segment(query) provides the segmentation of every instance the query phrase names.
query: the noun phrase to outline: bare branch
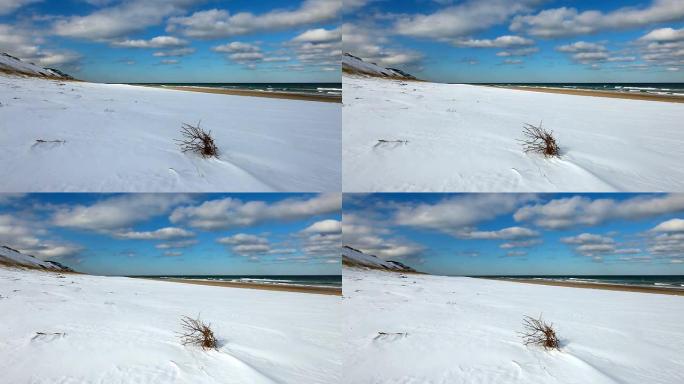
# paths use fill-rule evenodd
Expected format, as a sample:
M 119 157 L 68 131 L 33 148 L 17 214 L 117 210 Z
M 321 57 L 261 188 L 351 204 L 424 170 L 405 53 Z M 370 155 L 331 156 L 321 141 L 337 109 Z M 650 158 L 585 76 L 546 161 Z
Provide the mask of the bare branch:
M 184 315 L 181 321 L 181 325 L 183 332 L 179 334 L 179 336 L 183 345 L 196 345 L 201 347 L 206 350 L 218 348 L 218 344 L 213 332 L 210 327 L 210 324 L 205 324 L 200 318 L 194 319 Z
M 216 157 L 218 158 L 219 152 L 211 135 L 211 131 L 205 132 L 200 126 L 200 122 L 198 122 L 197 126 L 193 126 L 184 122 L 182 125 L 181 131 L 183 139 L 175 140 L 180 147 L 182 152 L 194 152 L 205 158 Z
M 526 139 L 518 141 L 522 142 L 523 150 L 525 153 L 532 152 L 539 153 L 546 157 L 560 157 L 560 149 L 553 135 L 553 131 L 548 131 L 543 128 L 541 121 L 539 126 L 535 126 L 530 124 L 525 123 L 523 133 Z
M 524 345 L 538 345 L 547 350 L 555 349 L 558 350 L 560 349 L 559 341 L 552 324 L 548 324 L 543 321 L 541 314 L 538 319 L 526 315 L 523 319 L 523 325 L 524 331 L 519 334 L 523 340 Z

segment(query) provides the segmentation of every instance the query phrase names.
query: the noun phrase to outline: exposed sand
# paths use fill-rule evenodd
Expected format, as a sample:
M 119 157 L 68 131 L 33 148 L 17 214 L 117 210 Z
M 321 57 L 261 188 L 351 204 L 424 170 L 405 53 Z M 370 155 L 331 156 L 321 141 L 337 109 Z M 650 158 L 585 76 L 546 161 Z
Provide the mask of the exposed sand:
M 642 100 L 668 102 L 684 103 L 684 97 L 680 96 L 661 95 L 638 93 L 615 92 L 609 91 L 589 90 L 571 89 L 547 88 L 524 87 L 508 86 L 494 86 L 500 88 L 504 88 L 527 91 L 549 93 L 585 96 L 601 97 L 625 99 Z
M 334 103 L 342 103 L 342 96 L 320 96 L 303 94 L 279 92 L 268 92 L 241 90 L 197 87 L 179 86 L 149 86 L 152 87 L 184 91 L 232 95 L 270 98 L 285 99 L 323 102 Z
M 342 288 L 329 288 L 305 286 L 281 285 L 276 285 L 252 283 L 243 283 L 220 281 L 196 280 L 172 278 L 161 279 L 157 278 L 144 278 L 146 279 L 189 284 L 215 286 L 266 290 L 275 291 L 282 291 L 303 293 L 318 294 L 333 295 L 342 296 Z
M 595 289 L 617 291 L 648 293 L 684 296 L 684 290 L 678 290 L 656 287 L 634 286 L 628 286 L 611 284 L 572 282 L 566 282 L 542 280 L 522 279 L 502 279 L 492 278 L 492 280 L 502 280 L 521 283 L 555 286 Z

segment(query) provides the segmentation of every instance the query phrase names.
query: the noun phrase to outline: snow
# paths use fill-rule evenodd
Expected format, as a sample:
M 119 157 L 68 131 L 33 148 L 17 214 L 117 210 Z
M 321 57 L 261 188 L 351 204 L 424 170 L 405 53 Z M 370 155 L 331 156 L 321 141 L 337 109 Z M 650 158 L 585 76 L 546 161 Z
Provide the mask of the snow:
M 106 277 L 0 269 L 0 369 L 3 383 L 238 383 L 294 383 L 340 383 L 341 361 L 340 298 L 336 296 L 204 286 L 116 277 Z M 181 315 L 198 315 L 211 325 L 220 343 L 220 349 L 205 351 L 197 347 L 181 345 L 178 337 Z
M 684 132 L 681 128 L 684 120 L 684 103 L 659 102 L 544 93 L 480 86 L 443 84 L 345 76 L 343 80 L 343 188 L 344 192 L 451 191 L 474 192 L 671 191 L 684 190 Z M 523 153 L 520 143 L 524 123 L 540 124 L 555 134 L 562 151 L 561 158 L 546 159 L 539 155 Z
M 14 249 L 0 245 L 0 262 L 4 262 L 13 265 L 17 264 L 33 268 L 42 268 L 54 270 L 63 270 L 59 266 L 48 261 L 43 261 L 33 256 L 24 254 Z
M 81 192 L 241 192 L 299 191 L 316 192 L 339 191 L 341 187 L 341 105 L 330 103 L 199 93 L 137 86 L 53 81 L 35 78 L 23 78 L 0 75 L 0 172 L 3 192 L 45 191 L 58 192 L 74 191 Z M 211 131 L 221 152 L 219 159 L 204 159 L 194 154 L 182 153 L 174 140 L 181 138 L 181 123 L 195 124 L 200 121 L 203 128 Z M 35 140 L 60 141 L 39 143 Z
M 344 345 L 343 382 L 350 384 L 363 383 L 428 383 L 432 384 L 485 383 L 612 383 L 642 383 L 675 384 L 684 382 L 684 297 L 666 295 L 547 286 L 468 278 L 421 275 L 403 275 L 398 273 L 344 268 L 343 279 L 345 324 Z M 523 345 L 517 332 L 521 332 L 523 315 L 540 316 L 553 324 L 561 341 L 561 351 L 546 351 L 539 347 Z

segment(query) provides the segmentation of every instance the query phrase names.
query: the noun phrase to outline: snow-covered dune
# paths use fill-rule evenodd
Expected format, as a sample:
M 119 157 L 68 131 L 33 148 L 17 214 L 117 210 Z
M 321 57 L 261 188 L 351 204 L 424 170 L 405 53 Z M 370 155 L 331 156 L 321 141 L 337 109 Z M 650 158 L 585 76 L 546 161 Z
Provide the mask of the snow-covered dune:
M 203 286 L 115 277 L 72 275 L 0 268 L 0 383 L 175 383 L 270 384 L 339 383 L 341 375 L 340 297 L 335 296 Z M 198 316 L 210 324 L 219 340 L 219 350 L 204 351 L 197 347 L 181 345 L 178 337 L 181 315 Z
M 634 384 L 650 383 L 675 384 L 684 382 L 684 297 L 666 295 L 547 286 L 467 278 L 413 275 L 343 268 L 344 309 L 344 345 L 343 382 L 350 384 L 415 383 L 448 384 L 469 383 L 547 384 L 551 383 Z M 523 315 L 540 316 L 553 323 L 561 342 L 561 351 L 546 351 L 538 347 L 524 346 L 517 332 L 521 332 Z
M 330 103 L 199 93 L 136 86 L 54 81 L 0 75 L 0 191 L 157 192 L 247 191 L 254 192 L 285 191 L 340 191 L 341 105 Z M 203 128 L 211 131 L 220 152 L 219 159 L 203 159 L 196 155 L 181 152 L 175 140 L 181 138 L 181 123 L 197 124 L 200 120 Z
M 25 254 L 12 248 L 0 244 L 0 266 L 20 267 L 58 271 L 72 271 L 71 269 L 53 261 L 44 261 L 39 259 L 34 256 Z
M 342 261 L 343 265 L 366 268 L 395 271 L 408 272 L 417 272 L 412 268 L 400 262 L 389 260 L 383 260 L 374 255 L 370 255 L 349 246 L 342 246 Z
M 411 82 L 343 75 L 343 190 L 349 192 L 388 191 L 477 191 L 500 192 L 531 191 L 684 191 L 684 133 L 684 103 L 677 103 L 554 94 L 478 86 Z M 522 129 L 525 123 L 540 124 L 555 134 L 561 149 L 561 158 L 546 159 L 538 155 L 523 153 L 519 140 L 523 139 Z
M 348 53 L 345 53 L 342 58 L 342 71 L 349 74 L 400 79 L 415 79 L 415 77 L 398 69 L 382 67 L 376 64 L 367 62 L 360 58 Z
M 44 77 L 60 79 L 72 79 L 72 77 L 61 72 L 55 69 L 41 67 L 32 63 L 26 62 L 20 59 L 5 53 L 0 53 L 0 72 L 10 73 L 20 75 L 29 76 Z

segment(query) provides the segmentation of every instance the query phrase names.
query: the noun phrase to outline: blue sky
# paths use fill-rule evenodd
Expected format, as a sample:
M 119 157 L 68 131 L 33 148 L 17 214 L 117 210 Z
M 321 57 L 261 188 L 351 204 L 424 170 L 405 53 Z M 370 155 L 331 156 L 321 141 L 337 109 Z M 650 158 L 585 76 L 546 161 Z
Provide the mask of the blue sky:
M 222 1 L 216 0 L 8 0 L 0 4 L 0 50 L 41 65 L 61 69 L 80 79 L 105 82 L 340 82 L 339 64 L 341 51 L 340 21 L 342 4 L 336 0 L 261 0 L 257 1 L 239 0 Z
M 345 13 L 343 20 L 343 50 L 382 65 L 404 69 L 423 79 L 448 82 L 684 82 L 684 2 L 679 0 L 560 1 L 546 0 L 437 0 L 361 1 L 364 5 L 360 12 Z
M 82 272 L 110 275 L 157 274 L 340 274 L 341 195 L 291 194 L 62 194 L 0 195 L 0 244 L 40 258 L 58 261 Z
M 629 274 L 684 274 L 684 194 L 545 194 L 537 195 L 515 194 L 382 194 L 366 195 L 344 194 L 343 243 L 382 258 L 403 261 L 425 272 L 452 275 L 507 275 L 572 274 L 576 275 Z

